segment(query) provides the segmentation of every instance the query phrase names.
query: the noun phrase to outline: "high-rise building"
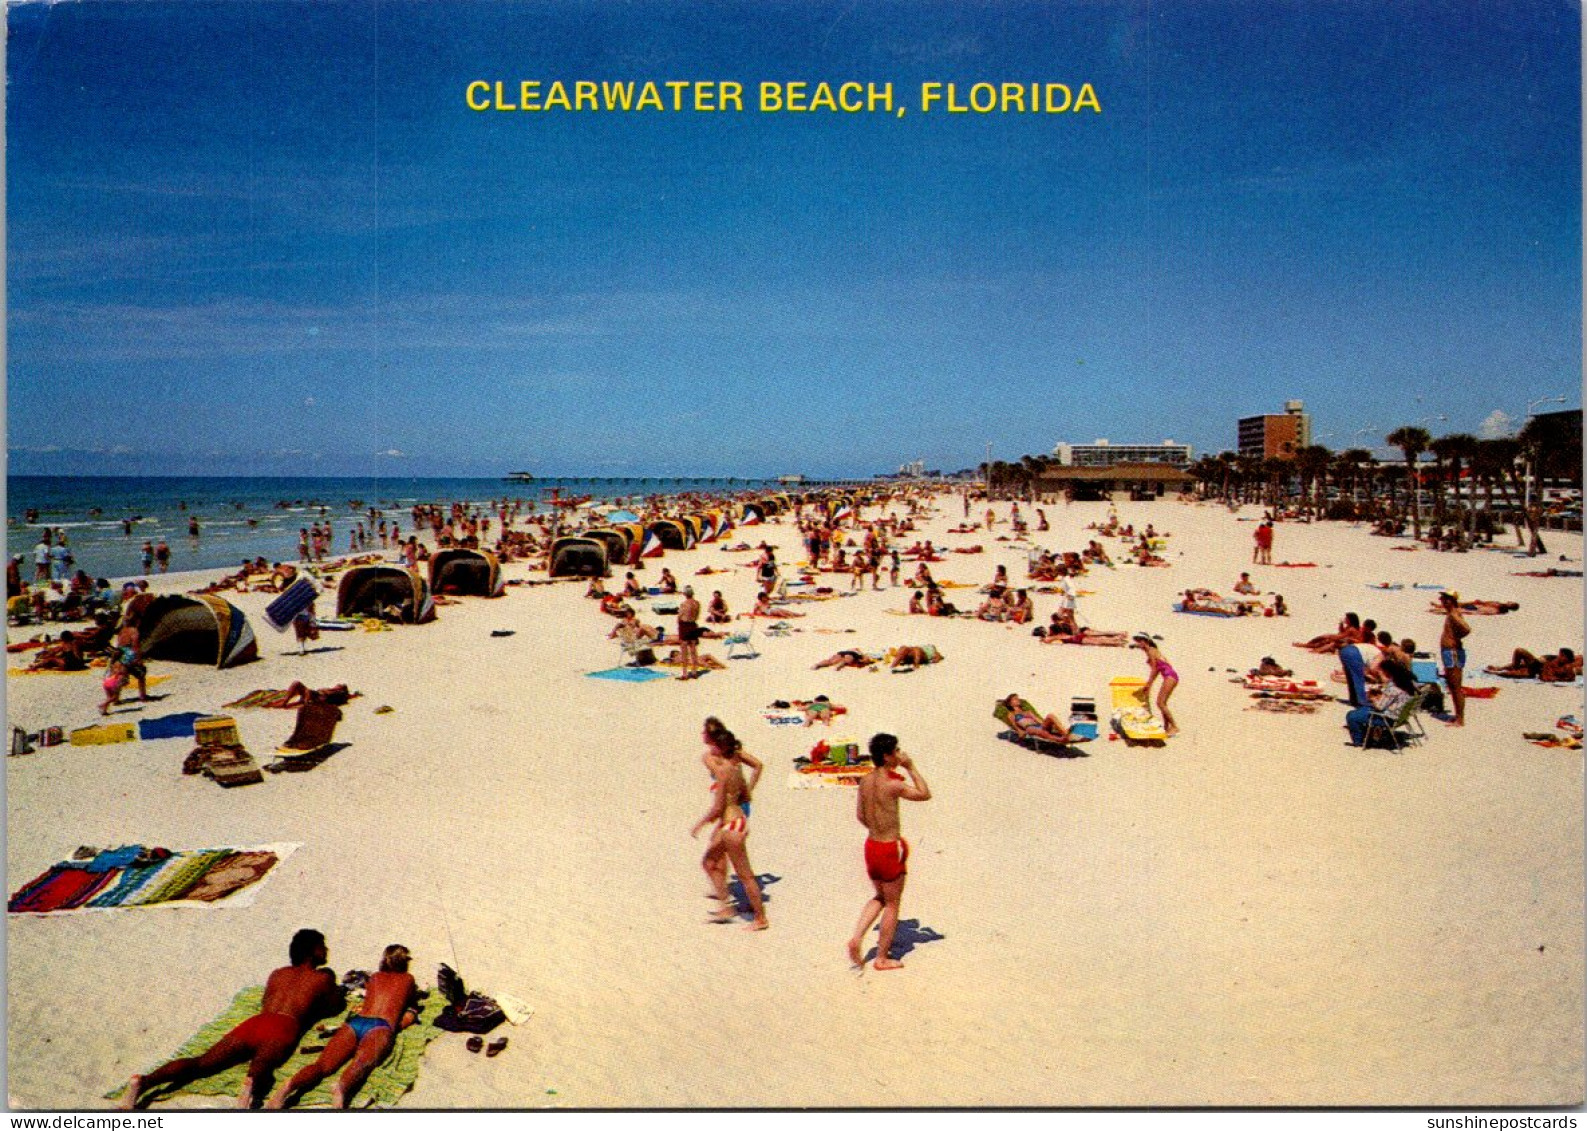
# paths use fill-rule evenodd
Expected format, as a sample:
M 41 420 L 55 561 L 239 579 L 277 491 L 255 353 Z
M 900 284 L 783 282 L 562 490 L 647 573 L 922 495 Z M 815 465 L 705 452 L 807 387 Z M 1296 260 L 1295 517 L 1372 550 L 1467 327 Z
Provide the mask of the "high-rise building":
M 1088 467 L 1110 467 L 1125 463 L 1158 463 L 1184 468 L 1191 462 L 1192 447 L 1166 439 L 1160 444 L 1113 444 L 1107 439 L 1098 439 L 1092 444 L 1057 443 L 1053 451 L 1061 466 Z
M 1237 427 L 1237 450 L 1239 454 L 1261 458 L 1293 458 L 1296 452 L 1311 444 L 1310 422 L 1301 400 L 1286 401 L 1283 414 L 1267 414 L 1239 419 Z

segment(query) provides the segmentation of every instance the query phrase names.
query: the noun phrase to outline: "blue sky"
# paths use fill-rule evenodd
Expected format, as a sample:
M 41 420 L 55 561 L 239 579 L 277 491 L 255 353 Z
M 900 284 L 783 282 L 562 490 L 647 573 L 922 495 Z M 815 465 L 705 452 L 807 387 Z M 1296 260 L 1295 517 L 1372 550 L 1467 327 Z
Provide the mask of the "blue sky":
M 1234 419 L 1305 399 L 1320 442 L 1342 449 L 1425 417 L 1431 432 L 1478 431 L 1550 394 L 1581 403 L 1580 7 L 1562 3 L 1050 3 L 321 3 L 88 0 L 8 8 L 8 450 L 12 473 L 193 474 L 870 474 L 918 457 L 946 471 L 1075 442 L 1177 440 L 1211 452 L 1234 446 Z M 738 80 L 747 88 L 745 113 L 477 113 L 464 104 L 469 81 Z M 921 83 L 1090 82 L 1102 113 L 920 114 Z M 906 114 L 766 114 L 754 108 L 758 82 L 889 81 Z

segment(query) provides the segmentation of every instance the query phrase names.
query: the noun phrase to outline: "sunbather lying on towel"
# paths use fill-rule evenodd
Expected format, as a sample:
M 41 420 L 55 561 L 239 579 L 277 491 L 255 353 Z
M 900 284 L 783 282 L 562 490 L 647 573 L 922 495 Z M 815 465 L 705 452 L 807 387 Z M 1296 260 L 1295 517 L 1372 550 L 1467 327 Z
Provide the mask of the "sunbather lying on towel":
M 344 705 L 358 694 L 350 692 L 346 684 L 339 684 L 323 689 L 311 689 L 301 682 L 295 681 L 288 686 L 281 700 L 273 705 L 284 708 L 310 703 L 319 703 L 339 706 Z
M 811 702 L 795 703 L 796 707 L 802 708 L 805 718 L 804 726 L 809 727 L 819 720 L 830 727 L 835 716 L 847 712 L 847 708 L 833 703 L 825 694 L 816 696 Z
M 1043 638 L 1043 643 L 1057 643 L 1094 646 L 1123 647 L 1129 643 L 1129 633 L 1121 631 L 1107 631 L 1081 627 L 1075 633 L 1068 635 L 1050 634 Z
M 855 650 L 843 650 L 813 665 L 813 670 L 832 668 L 839 670 L 847 668 L 863 668 L 872 666 L 877 660 Z
M 82 671 L 87 669 L 88 664 L 82 653 L 80 641 L 77 634 L 71 630 L 63 630 L 56 642 L 44 646 L 28 665 L 28 671 Z
M 901 646 L 893 650 L 888 659 L 892 672 L 909 671 L 940 661 L 943 657 L 940 652 L 933 646 Z
M 1539 658 L 1526 649 L 1516 648 L 1513 653 L 1511 662 L 1507 665 L 1488 665 L 1485 670 L 1489 673 L 1507 678 L 1536 679 L 1542 682 L 1571 682 L 1582 675 L 1583 659 L 1568 648 L 1561 648 L 1558 654 L 1552 654 Z
M 1502 615 L 1520 608 L 1519 603 L 1475 599 L 1458 602 L 1458 606 L 1462 611 L 1478 615 Z M 1447 611 L 1442 603 L 1436 602 L 1429 607 L 1430 612 L 1442 614 Z
M 1026 708 L 1025 703 L 1018 694 L 1011 694 L 1002 701 L 1007 710 L 1008 725 L 1019 736 L 1063 745 L 1070 741 L 1069 729 L 1052 714 L 1041 716 Z
M 419 1015 L 417 985 L 408 970 L 410 954 L 401 944 L 385 947 L 379 971 L 368 978 L 358 1015 L 352 1016 L 334 1033 L 317 1060 L 303 1068 L 273 1093 L 265 1107 L 278 1110 L 346 1064 L 347 1068 L 332 1089 L 332 1106 L 341 1110 L 391 1049 L 398 1032 L 416 1022 Z
M 238 1101 L 239 1108 L 250 1108 L 259 1085 L 268 1088 L 271 1076 L 291 1055 L 308 1026 L 321 1017 L 333 1016 L 344 1007 L 344 998 L 332 971 L 323 967 L 328 955 L 323 935 L 309 928 L 295 933 L 289 948 L 290 965 L 274 970 L 266 983 L 260 1012 L 234 1028 L 200 1056 L 173 1060 L 146 1074 L 132 1077 L 120 1102 L 123 1110 L 134 1110 L 150 1090 L 167 1085 L 181 1085 L 214 1074 L 246 1060 L 250 1063 Z

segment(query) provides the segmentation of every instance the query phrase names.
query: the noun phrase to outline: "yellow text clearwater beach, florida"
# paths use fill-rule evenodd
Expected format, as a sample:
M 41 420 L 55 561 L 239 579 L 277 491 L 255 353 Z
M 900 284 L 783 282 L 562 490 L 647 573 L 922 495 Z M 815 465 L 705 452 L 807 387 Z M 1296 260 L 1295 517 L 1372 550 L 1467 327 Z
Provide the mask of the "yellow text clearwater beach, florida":
M 465 86 L 464 101 L 475 112 L 611 112 L 776 113 L 880 113 L 903 117 L 908 109 L 891 82 L 763 81 L 750 86 L 734 80 L 613 81 L 475 80 Z M 913 106 L 921 113 L 975 114 L 1103 112 L 1098 96 L 1090 82 L 1073 85 L 1056 82 L 978 82 L 966 84 L 930 81 L 921 83 Z

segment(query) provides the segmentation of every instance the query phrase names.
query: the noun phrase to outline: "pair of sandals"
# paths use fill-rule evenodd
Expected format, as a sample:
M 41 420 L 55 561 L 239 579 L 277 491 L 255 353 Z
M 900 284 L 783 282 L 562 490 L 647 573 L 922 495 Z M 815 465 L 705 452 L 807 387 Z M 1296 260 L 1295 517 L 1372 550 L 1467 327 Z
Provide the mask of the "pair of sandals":
M 499 1037 L 486 1044 L 482 1036 L 474 1035 L 469 1038 L 466 1044 L 468 1051 L 472 1053 L 478 1053 L 483 1049 L 487 1057 L 495 1057 L 505 1050 L 509 1042 L 507 1037 Z

